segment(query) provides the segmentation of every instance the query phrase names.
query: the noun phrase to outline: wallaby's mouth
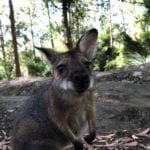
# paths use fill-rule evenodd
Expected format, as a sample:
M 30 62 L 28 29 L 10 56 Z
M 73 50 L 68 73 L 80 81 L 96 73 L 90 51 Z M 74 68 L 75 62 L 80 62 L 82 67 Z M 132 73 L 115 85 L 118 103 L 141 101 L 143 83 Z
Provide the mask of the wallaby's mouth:
M 88 89 L 86 88 L 80 88 L 76 89 L 77 92 L 81 94 L 82 93 L 83 93 Z
M 76 82 L 74 83 L 74 87 L 76 91 L 76 92 L 81 93 L 85 92 L 89 87 L 90 81 L 90 79 L 88 79 L 88 80 L 80 82 Z

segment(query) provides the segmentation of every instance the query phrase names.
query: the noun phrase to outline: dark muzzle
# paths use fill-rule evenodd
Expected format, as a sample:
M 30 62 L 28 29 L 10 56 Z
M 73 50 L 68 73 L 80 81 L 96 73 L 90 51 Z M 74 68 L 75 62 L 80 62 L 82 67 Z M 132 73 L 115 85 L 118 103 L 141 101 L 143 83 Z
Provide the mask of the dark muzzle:
M 75 88 L 78 93 L 82 93 L 89 87 L 90 79 L 89 75 L 87 73 L 75 72 L 72 77 L 73 84 Z

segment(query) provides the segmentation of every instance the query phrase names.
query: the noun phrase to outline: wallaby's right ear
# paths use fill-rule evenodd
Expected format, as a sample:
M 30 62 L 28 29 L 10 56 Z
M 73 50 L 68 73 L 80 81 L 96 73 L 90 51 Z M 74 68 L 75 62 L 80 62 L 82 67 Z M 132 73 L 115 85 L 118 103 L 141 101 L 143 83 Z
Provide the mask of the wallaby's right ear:
M 82 54 L 83 54 L 90 60 L 95 56 L 96 50 L 96 46 L 98 35 L 98 33 L 97 28 L 96 30 L 95 28 L 90 30 L 82 36 L 77 44 L 77 46 Z
M 44 54 L 48 60 L 52 63 L 56 60 L 57 54 L 58 56 L 57 51 L 56 53 L 53 49 L 49 48 L 37 47 L 35 46 L 36 49 L 40 50 L 40 52 L 44 53 Z

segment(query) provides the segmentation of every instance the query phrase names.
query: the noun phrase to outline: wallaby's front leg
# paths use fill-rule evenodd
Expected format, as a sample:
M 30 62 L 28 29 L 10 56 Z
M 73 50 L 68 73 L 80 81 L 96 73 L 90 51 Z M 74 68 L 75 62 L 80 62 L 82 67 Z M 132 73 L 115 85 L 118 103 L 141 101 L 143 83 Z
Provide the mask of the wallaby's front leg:
M 76 135 L 74 135 L 74 134 L 70 128 L 67 122 L 64 117 L 62 117 L 57 120 L 57 124 L 62 133 L 65 135 L 68 140 L 72 142 L 76 150 L 83 150 L 83 144 L 81 140 L 76 137 Z
M 87 115 L 89 130 L 89 134 L 84 138 L 87 143 L 90 144 L 91 144 L 91 143 L 94 139 L 96 135 L 96 112 L 95 101 L 95 97 L 91 95 L 91 99 L 89 100 L 92 100 L 88 103 L 87 108 Z

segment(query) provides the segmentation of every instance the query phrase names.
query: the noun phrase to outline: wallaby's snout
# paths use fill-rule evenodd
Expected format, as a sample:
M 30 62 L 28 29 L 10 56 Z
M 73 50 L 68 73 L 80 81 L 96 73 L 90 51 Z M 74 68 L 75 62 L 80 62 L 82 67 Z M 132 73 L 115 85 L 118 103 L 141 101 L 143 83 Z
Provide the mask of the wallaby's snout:
M 90 78 L 89 74 L 80 67 L 78 67 L 77 70 L 76 69 L 72 76 L 72 81 L 76 91 L 79 93 L 83 93 L 87 88 L 88 90 L 88 88 L 90 84 Z

